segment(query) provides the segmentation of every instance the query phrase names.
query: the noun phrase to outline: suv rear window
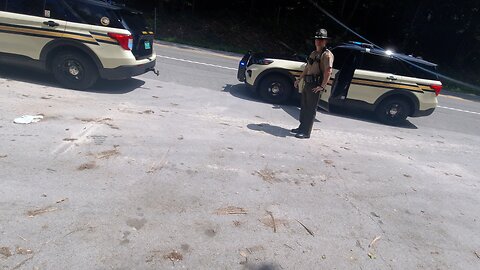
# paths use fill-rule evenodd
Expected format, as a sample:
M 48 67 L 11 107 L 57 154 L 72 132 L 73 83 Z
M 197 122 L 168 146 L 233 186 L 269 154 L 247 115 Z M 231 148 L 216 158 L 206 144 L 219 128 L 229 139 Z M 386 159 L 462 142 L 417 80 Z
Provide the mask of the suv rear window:
M 438 80 L 437 76 L 412 65 L 407 62 L 400 59 L 395 58 L 391 56 L 366 53 L 363 53 L 363 58 L 359 68 L 365 70 L 387 73 L 403 76 L 425 79 L 434 80 Z M 414 64 L 435 72 L 435 66 L 427 66 L 417 63 Z
M 363 53 L 363 58 L 360 65 L 360 69 L 378 72 L 389 73 L 400 75 L 400 70 L 398 61 L 388 56 L 384 56 L 367 53 Z
M 71 8 L 73 12 L 77 14 L 78 22 L 95 25 L 116 28 L 126 29 L 134 33 L 136 33 L 149 30 L 149 29 L 142 13 L 131 10 L 126 8 L 109 5 L 105 3 L 86 0 L 82 1 L 74 0 L 66 0 L 66 2 Z M 108 18 L 110 23 L 109 25 L 102 24 L 102 19 Z
M 116 11 L 117 16 L 120 18 L 124 26 L 128 30 L 132 32 L 137 32 L 150 30 L 143 16 L 142 17 L 142 13 L 125 9 L 121 9 L 123 10 Z
M 6 11 L 14 13 L 17 13 L 26 15 L 41 16 L 43 17 L 44 9 L 44 4 L 45 0 L 9 0 L 3 2 L 7 2 L 6 5 Z
M 439 80 L 439 79 L 438 75 L 434 74 L 433 74 L 422 69 L 420 69 L 423 68 L 436 73 L 436 66 L 427 66 L 416 63 L 415 65 L 417 65 L 421 67 L 421 68 L 416 67 L 416 66 L 403 62 L 404 66 L 408 70 L 410 75 L 403 75 L 406 76 L 413 77 L 431 80 Z
M 102 26 L 106 26 L 114 28 L 123 28 L 121 23 L 119 19 L 115 13 L 113 9 L 108 8 L 107 6 L 88 1 L 66 0 L 65 2 L 69 5 L 73 12 L 77 14 L 77 17 L 81 20 L 78 22 L 94 25 Z M 110 24 L 106 25 L 102 25 L 102 18 L 108 18 Z

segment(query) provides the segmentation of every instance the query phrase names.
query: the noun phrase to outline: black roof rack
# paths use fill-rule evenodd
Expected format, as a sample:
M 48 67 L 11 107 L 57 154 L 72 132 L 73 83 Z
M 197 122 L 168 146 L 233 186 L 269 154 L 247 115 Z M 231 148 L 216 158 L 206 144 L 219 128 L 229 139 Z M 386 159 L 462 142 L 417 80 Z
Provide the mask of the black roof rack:
M 363 47 L 364 48 L 374 48 L 374 45 L 369 43 L 364 43 L 356 41 L 350 41 L 347 43 Z

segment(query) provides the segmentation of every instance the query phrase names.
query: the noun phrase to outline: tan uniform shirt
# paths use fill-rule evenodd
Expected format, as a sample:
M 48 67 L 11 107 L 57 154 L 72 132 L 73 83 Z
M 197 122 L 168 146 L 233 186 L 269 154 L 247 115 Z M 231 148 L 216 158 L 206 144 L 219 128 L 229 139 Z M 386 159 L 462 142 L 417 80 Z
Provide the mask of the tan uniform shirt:
M 307 63 L 306 70 L 306 75 L 313 75 L 317 76 L 322 75 L 325 70 L 333 67 L 334 56 L 328 49 L 323 52 L 320 52 L 314 51 L 310 54 L 309 58 L 314 60 L 313 64 Z M 317 60 L 320 59 L 320 61 Z

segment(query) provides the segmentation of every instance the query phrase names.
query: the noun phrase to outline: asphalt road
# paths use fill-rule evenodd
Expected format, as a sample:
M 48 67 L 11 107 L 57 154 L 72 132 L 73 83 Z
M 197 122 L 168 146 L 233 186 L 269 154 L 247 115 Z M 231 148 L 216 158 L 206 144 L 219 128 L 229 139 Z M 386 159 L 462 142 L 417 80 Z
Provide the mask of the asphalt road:
M 223 54 L 218 52 L 212 51 L 199 50 L 193 47 L 166 43 L 161 43 L 158 50 L 159 58 L 159 68 L 162 72 L 160 79 L 163 81 L 167 81 L 189 86 L 198 87 L 202 87 L 214 90 L 224 89 L 225 85 L 234 86 L 237 94 L 242 95 L 244 91 L 242 84 L 236 80 L 237 67 L 242 55 L 228 54 Z M 425 127 L 442 130 L 456 131 L 473 135 L 480 135 L 480 96 L 450 92 L 446 89 L 439 98 L 439 106 L 433 116 L 418 118 L 410 118 L 409 122 L 416 126 L 418 125 Z
M 101 82 L 93 90 L 82 92 L 59 88 L 50 76 L 27 70 L 1 66 L 0 74 L 0 269 L 478 269 L 480 265 L 479 157 L 480 149 L 480 104 L 478 98 L 465 95 L 440 96 L 440 106 L 432 116 L 412 119 L 402 127 L 392 127 L 379 124 L 370 116 L 362 113 L 331 114 L 319 111 L 311 140 L 297 140 L 287 130 L 297 126 L 299 109 L 293 105 L 275 106 L 261 102 L 236 81 L 237 55 L 229 55 L 186 47 L 157 45 L 159 77 L 149 74 L 121 82 Z M 43 114 L 45 119 L 28 125 L 14 125 L 13 119 L 26 114 Z

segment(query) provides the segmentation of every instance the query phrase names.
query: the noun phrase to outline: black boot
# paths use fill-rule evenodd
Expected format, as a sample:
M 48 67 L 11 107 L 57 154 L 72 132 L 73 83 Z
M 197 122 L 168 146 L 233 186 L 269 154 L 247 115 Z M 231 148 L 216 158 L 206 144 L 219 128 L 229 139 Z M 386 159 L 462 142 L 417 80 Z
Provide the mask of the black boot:
M 300 133 L 303 131 L 299 128 L 294 129 L 290 130 L 292 133 Z
M 295 137 L 301 139 L 306 139 L 310 138 L 310 135 L 308 135 L 302 132 L 301 132 L 297 134 L 296 133 Z

